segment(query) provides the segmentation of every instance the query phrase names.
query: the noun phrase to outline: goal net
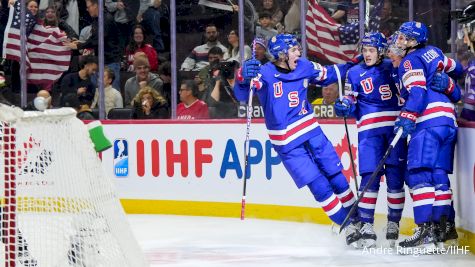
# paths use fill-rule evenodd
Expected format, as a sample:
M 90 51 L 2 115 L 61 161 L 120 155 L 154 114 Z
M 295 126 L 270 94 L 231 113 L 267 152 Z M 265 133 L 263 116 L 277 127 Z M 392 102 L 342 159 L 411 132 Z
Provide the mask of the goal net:
M 110 177 L 103 171 L 100 160 L 95 151 L 86 126 L 76 118 L 74 110 L 65 108 L 40 112 L 24 112 L 18 108 L 0 105 L 0 176 L 4 180 L 0 185 L 3 189 L 1 227 L 2 240 L 5 250 L 4 256 L 5 266 L 28 266 L 65 267 L 69 266 L 88 267 L 131 266 L 136 267 L 147 266 L 145 259 L 131 231 Z

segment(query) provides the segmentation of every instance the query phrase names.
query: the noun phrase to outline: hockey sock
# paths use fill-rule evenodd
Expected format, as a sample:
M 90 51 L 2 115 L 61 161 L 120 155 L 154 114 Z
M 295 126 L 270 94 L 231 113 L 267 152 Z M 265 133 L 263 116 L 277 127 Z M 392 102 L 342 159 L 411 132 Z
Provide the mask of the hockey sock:
M 397 222 L 401 220 L 402 213 L 404 206 L 405 201 L 404 180 L 405 167 L 389 165 L 386 168 L 386 176 L 387 192 L 388 214 L 388 221 Z
M 307 185 L 314 196 L 314 197 L 320 204 L 322 208 L 332 221 L 339 225 L 342 224 L 348 212 L 343 206 L 338 196 L 334 193 L 332 188 L 326 178 L 322 177 L 324 179 L 317 179 L 313 181 Z
M 444 215 L 447 219 L 450 215 L 452 207 L 452 192 L 449 186 L 449 179 L 447 173 L 441 169 L 437 169 L 433 171 L 432 175 L 435 187 L 435 199 L 433 209 L 432 221 L 438 223 L 443 215 Z

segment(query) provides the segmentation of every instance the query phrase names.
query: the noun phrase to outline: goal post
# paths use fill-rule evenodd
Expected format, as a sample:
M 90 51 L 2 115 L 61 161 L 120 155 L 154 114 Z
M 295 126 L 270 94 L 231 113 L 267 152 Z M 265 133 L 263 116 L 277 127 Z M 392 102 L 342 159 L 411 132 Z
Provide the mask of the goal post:
M 79 267 L 94 266 L 148 266 L 141 250 L 131 230 L 114 187 L 112 178 L 104 172 L 92 142 L 86 125 L 76 117 L 76 112 L 72 109 L 66 108 L 47 110 L 43 112 L 24 112 L 19 108 L 0 105 L 0 176 L 3 180 L 0 184 L 3 194 L 1 215 L 2 239 L 5 249 L 4 258 L 6 267 L 19 266 L 75 266 Z

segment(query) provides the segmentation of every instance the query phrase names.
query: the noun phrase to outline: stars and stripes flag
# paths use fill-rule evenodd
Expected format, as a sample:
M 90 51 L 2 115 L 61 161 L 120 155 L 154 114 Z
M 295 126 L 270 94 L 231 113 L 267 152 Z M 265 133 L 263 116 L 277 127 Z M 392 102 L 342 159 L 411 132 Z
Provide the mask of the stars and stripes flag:
M 306 29 L 308 53 L 322 59 L 326 59 L 331 62 L 338 63 L 343 63 L 352 59 L 356 54 L 356 44 L 344 44 L 340 38 L 340 33 L 339 29 L 341 25 L 336 22 L 327 12 L 324 8 L 317 4 L 315 0 L 309 1 L 309 5 L 306 17 Z M 355 35 L 355 39 L 360 36 Z
M 31 84 L 37 84 L 43 89 L 49 89 L 56 80 L 61 76 L 64 71 L 68 70 L 71 58 L 71 52 L 70 48 L 64 46 L 62 42 L 68 37 L 57 27 L 46 27 L 37 23 L 36 17 L 26 9 L 26 17 L 25 21 L 27 40 L 27 82 Z M 9 18 L 6 26 L 3 47 L 3 58 L 20 61 L 20 55 L 21 51 L 20 44 L 20 1 L 16 1 L 13 7 L 10 8 Z
M 309 2 L 309 8 L 306 15 L 306 28 L 308 47 L 308 53 L 331 62 L 338 63 L 346 62 L 352 59 L 356 54 L 357 44 L 359 40 L 359 24 L 356 22 L 342 25 L 337 23 L 328 13 L 323 7 L 317 4 L 316 0 L 313 0 Z M 379 30 L 381 18 L 380 15 L 384 1 L 378 1 L 370 9 L 369 20 L 366 27 L 368 31 L 375 31 Z

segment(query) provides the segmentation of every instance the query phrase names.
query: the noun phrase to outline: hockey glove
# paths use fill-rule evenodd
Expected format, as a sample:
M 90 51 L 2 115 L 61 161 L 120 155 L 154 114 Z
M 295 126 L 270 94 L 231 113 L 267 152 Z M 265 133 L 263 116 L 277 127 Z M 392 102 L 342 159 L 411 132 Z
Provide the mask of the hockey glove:
M 249 81 L 255 77 L 256 77 L 260 70 L 260 63 L 258 60 L 254 59 L 252 59 L 245 61 L 243 64 L 242 71 L 242 75 L 245 81 Z
M 409 135 L 413 133 L 416 128 L 416 125 L 417 113 L 404 110 L 402 110 L 397 120 L 396 120 L 394 129 L 394 133 L 398 132 L 399 128 L 402 128 L 403 132 L 401 138 L 405 138 Z
M 431 87 L 432 90 L 449 95 L 454 91 L 455 85 L 454 81 L 445 73 L 436 73 L 433 78 L 432 80 Z
M 354 102 L 350 99 L 345 97 L 341 99 L 343 100 L 339 100 L 335 102 L 334 106 L 336 115 L 340 117 L 348 117 L 351 113 L 353 108 Z

